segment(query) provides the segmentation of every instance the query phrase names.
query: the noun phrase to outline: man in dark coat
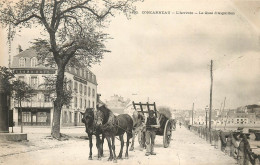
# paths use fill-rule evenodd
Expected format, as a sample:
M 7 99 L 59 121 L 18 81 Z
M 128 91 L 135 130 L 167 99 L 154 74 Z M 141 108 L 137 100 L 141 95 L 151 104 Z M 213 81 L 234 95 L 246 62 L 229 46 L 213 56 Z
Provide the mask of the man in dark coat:
M 155 130 L 160 126 L 158 125 L 157 124 L 157 119 L 154 114 L 155 112 L 152 110 L 149 111 L 149 116 L 147 117 L 146 126 L 145 139 L 146 137 L 146 153 L 145 155 L 147 156 L 152 155 L 156 155 L 156 153 L 154 151 L 154 143 L 156 134 Z

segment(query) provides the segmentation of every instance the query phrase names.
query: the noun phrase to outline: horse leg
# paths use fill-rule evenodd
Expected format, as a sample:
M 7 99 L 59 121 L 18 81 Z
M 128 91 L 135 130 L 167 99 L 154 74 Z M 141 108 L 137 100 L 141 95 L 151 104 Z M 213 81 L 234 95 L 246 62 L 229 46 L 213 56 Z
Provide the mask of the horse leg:
M 90 149 L 89 158 L 87 159 L 92 160 L 92 149 L 93 145 L 92 140 L 92 135 L 90 134 L 88 134 L 89 140 L 89 147 Z
M 132 136 L 128 134 L 130 133 L 127 133 L 127 137 L 126 150 L 125 156 L 128 160 L 128 153 L 129 141 L 131 137 Z M 134 135 L 133 134 L 133 136 L 134 136 Z
M 96 146 L 98 150 L 98 160 L 101 160 L 101 141 L 99 135 L 96 135 Z
M 117 163 L 117 160 L 115 150 L 115 136 L 112 136 L 112 147 L 113 153 L 114 163 Z
M 134 144 L 136 133 L 136 131 L 133 131 L 132 143 L 131 146 L 129 150 L 132 151 L 134 150 Z
M 111 161 L 113 159 L 113 155 L 111 143 L 110 137 L 106 137 L 109 149 L 110 153 L 110 157 L 109 155 L 108 161 Z
M 124 142 L 123 135 L 121 135 L 119 136 L 121 144 L 120 152 L 117 158 L 120 159 L 122 159 L 122 155 L 124 144 Z
M 102 158 L 103 156 L 103 148 L 105 135 L 103 134 L 102 133 L 102 138 L 100 146 L 100 152 Z

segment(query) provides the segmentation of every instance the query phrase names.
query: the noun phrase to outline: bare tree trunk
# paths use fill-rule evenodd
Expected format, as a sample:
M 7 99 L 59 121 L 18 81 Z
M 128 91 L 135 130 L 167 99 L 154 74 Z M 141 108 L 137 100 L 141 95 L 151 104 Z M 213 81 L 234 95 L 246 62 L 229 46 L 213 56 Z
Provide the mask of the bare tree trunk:
M 57 97 L 54 102 L 54 107 L 53 120 L 51 136 L 55 138 L 58 139 L 61 137 L 60 130 L 60 122 L 61 112 L 63 104 L 62 101 L 62 97 L 64 92 L 63 89 L 64 77 L 65 65 L 58 65 L 58 69 L 56 85 L 56 91 Z

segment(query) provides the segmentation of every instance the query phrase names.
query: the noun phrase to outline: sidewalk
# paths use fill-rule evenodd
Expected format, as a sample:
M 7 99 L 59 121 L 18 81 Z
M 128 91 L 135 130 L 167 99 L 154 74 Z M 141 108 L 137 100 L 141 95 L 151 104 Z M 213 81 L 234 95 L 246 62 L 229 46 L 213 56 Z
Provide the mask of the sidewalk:
M 174 132 L 173 137 L 173 142 L 171 145 L 177 154 L 180 159 L 179 165 L 180 164 L 185 164 L 214 165 L 220 165 L 218 164 L 225 165 L 231 165 L 236 164 L 236 161 L 232 158 L 226 155 L 218 149 L 216 149 L 203 139 L 188 130 L 182 126 L 181 128 L 177 125 L 177 130 Z
M 72 142 L 70 141 L 61 141 L 55 140 L 51 138 L 51 127 L 40 127 L 26 126 L 23 128 L 23 132 L 28 134 L 27 135 L 27 141 L 16 142 L 8 141 L 1 141 L 0 139 L 0 157 L 8 156 L 9 155 L 13 155 L 39 150 L 51 148 L 66 144 Z M 76 126 L 78 127 L 72 126 L 74 127 L 62 127 L 61 129 L 61 133 L 69 136 L 69 140 L 78 139 L 82 138 L 83 139 L 87 137 L 87 135 L 85 132 L 85 127 L 83 126 Z M 21 129 L 20 127 L 14 127 L 13 129 L 14 133 L 20 133 Z M 11 127 L 9 130 L 10 134 L 11 132 Z

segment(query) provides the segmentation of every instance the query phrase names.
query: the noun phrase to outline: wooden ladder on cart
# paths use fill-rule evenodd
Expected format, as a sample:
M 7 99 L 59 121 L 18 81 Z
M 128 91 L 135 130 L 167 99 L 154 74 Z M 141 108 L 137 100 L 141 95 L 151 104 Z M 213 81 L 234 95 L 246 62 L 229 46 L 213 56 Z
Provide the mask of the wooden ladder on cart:
M 132 102 L 135 110 L 139 112 L 142 112 L 144 115 L 144 113 L 148 113 L 152 110 L 154 110 L 156 118 L 157 118 L 158 114 L 157 115 L 158 112 L 156 108 L 156 106 L 155 101 L 153 104 L 147 103 L 149 102 L 145 103 L 140 103 L 142 102 L 136 103 L 134 101 Z M 144 111 L 143 106 L 146 106 L 148 111 Z M 140 106 L 140 111 L 138 111 L 136 106 Z M 150 108 L 153 107 L 152 109 Z

